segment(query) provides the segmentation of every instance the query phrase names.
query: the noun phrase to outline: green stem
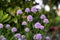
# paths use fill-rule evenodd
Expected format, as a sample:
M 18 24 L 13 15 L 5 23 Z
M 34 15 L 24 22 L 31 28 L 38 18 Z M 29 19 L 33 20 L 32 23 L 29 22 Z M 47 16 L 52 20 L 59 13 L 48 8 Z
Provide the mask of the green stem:
M 12 36 L 10 40 L 13 40 L 13 38 Z
M 2 34 L 2 30 L 0 28 L 0 37 Z

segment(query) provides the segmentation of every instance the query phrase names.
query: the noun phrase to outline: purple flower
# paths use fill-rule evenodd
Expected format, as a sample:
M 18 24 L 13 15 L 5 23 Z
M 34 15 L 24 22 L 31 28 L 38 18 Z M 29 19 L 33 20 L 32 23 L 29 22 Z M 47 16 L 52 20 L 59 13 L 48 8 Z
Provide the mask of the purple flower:
M 40 17 L 42 19 L 46 19 L 46 16 L 42 14 Z
M 37 40 L 41 40 L 42 38 L 41 34 L 35 34 L 33 38 L 33 39 Z
M 25 32 L 29 32 L 29 28 L 25 28 Z
M 38 22 L 34 24 L 34 28 L 40 28 L 41 24 Z
M 31 9 L 31 12 L 36 13 L 37 11 L 36 7 L 34 5 Z
M 6 24 L 6 27 L 7 29 L 10 28 L 10 24 Z
M 1 40 L 5 40 L 7 39 L 3 37 Z
M 22 25 L 26 25 L 28 24 L 24 21 L 23 20 Z
M 27 8 L 26 7 L 25 12 L 29 13 L 31 11 L 29 10 L 31 9 Z
M 47 35 L 46 40 L 50 40 L 50 37 L 48 36 Z
M 6 40 L 6 39 L 2 34 L 1 36 L 1 40 Z
M 44 28 L 45 27 L 41 25 L 39 28 L 39 29 L 43 30 Z
M 13 32 L 16 32 L 17 31 L 16 27 L 14 27 L 10 30 Z
M 43 26 L 38 22 L 34 24 L 34 28 L 37 28 L 43 30 L 44 28 L 44 26 Z
M 21 36 L 21 34 L 19 33 L 17 33 L 13 36 L 16 38 L 20 38 Z
M 17 15 L 24 13 L 22 11 L 22 10 L 17 10 Z
M 18 40 L 23 40 L 20 38 L 18 38 Z
M 0 23 L 0 29 L 3 28 L 3 24 Z
M 43 23 L 47 23 L 45 24 L 49 23 L 48 19 L 44 19 L 43 22 Z
M 33 22 L 33 17 L 30 15 L 27 16 L 27 21 L 31 22 L 32 20 Z

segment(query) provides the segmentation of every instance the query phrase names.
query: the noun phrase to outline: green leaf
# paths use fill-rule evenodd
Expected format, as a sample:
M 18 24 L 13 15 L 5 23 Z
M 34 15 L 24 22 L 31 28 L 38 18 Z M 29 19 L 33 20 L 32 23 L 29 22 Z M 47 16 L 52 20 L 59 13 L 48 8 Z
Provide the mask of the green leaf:
M 56 21 L 60 22 L 60 16 L 58 16 L 57 18 L 56 16 Z
M 18 22 L 17 18 L 15 18 L 13 19 L 14 23 L 17 23 Z
M 3 15 L 3 10 L 0 10 L 0 21 Z
M 1 22 L 5 20 L 8 16 L 8 14 L 4 14 L 6 15 L 2 15 L 4 16 L 2 17 Z
M 28 33 L 26 33 L 26 36 L 27 40 L 30 40 L 30 34 Z
M 5 20 L 2 22 L 8 22 L 11 18 L 11 16 L 10 16 Z
M 11 0 L 8 0 L 6 1 L 10 3 Z
M 11 12 L 12 8 L 10 7 L 8 8 L 7 9 L 6 11 L 8 12 Z

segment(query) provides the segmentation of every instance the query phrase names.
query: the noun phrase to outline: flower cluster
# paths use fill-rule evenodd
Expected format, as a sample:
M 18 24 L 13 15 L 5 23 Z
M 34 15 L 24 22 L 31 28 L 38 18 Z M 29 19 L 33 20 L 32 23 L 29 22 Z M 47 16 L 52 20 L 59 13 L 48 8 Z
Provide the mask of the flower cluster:
M 27 39 L 25 38 L 25 35 L 22 35 L 20 33 L 17 33 L 19 30 L 17 29 L 17 27 L 11 27 L 10 24 L 6 24 L 5 27 L 8 30 L 8 29 L 11 29 L 11 31 L 12 33 L 16 33 L 14 35 L 15 38 L 17 38 L 19 40 Z M 22 26 L 30 26 L 28 24 L 33 22 L 33 19 L 34 19 L 33 15 L 29 15 L 25 18 L 27 21 L 23 21 L 21 23 Z M 44 26 L 43 25 L 42 26 L 40 22 L 36 22 L 32 28 L 37 28 L 37 29 L 40 29 L 43 30 L 44 29 Z M 37 11 L 36 7 L 34 6 L 31 8 L 31 11 L 30 8 L 27 8 L 25 10 L 26 13 L 30 13 L 30 12 L 36 13 Z M 46 24 L 50 22 L 48 20 L 44 14 L 41 15 L 40 17 L 40 19 L 43 19 L 43 23 L 45 23 Z M 33 38 L 34 40 L 36 39 L 36 40 L 42 40 L 42 35 L 41 34 L 35 34 Z M 24 30 L 26 33 L 30 33 L 31 31 L 30 31 L 31 30 L 30 27 L 25 27 L 25 28 Z M 23 14 L 23 11 L 19 9 L 19 10 L 18 9 L 16 13 L 17 13 L 17 15 L 22 15 Z M 2 29 L 3 28 L 3 24 L 0 23 L 0 29 Z M 2 40 L 4 39 L 4 40 L 6 40 L 3 36 Z M 31 25 L 30 25 L 31 26 Z
M 21 2 L 19 1 L 19 7 L 17 6 L 16 7 L 12 7 L 12 8 L 9 7 L 10 8 L 6 7 L 8 9 L 6 10 L 8 14 L 7 15 L 5 15 L 6 14 L 5 11 L 0 11 L 1 15 L 0 15 L 0 40 L 52 40 L 56 33 L 54 32 L 59 31 L 59 28 L 55 27 L 55 26 L 51 26 L 51 25 L 55 25 L 56 23 L 60 22 L 60 19 L 59 18 L 60 18 L 59 16 L 60 16 L 60 4 L 58 4 L 58 8 L 54 5 L 51 11 L 50 5 L 49 4 L 46 4 L 45 6 L 43 2 L 43 0 L 34 0 L 33 2 L 32 0 L 25 0 L 25 1 L 23 1 L 21 0 Z M 54 13 L 52 14 L 52 10 L 54 10 L 54 12 L 56 11 L 57 15 L 58 15 L 58 18 L 55 18 L 56 15 Z M 58 22 L 55 22 L 56 21 L 55 19 L 59 20 Z M 17 4 L 15 2 L 12 5 L 15 6 L 14 4 Z M 24 3 L 27 3 L 27 4 L 24 4 Z M 33 3 L 33 5 L 30 4 Z M 7 5 L 4 5 L 4 6 L 7 6 Z M 30 5 L 29 7 L 27 5 Z M 51 35 L 52 35 L 52 38 L 51 38 Z M 52 14 L 53 16 L 50 15 Z M 22 4 L 24 5 L 22 6 Z M 36 4 L 35 6 L 34 4 Z M 23 6 L 25 7 L 23 8 Z M 54 17 L 53 19 L 52 17 Z M 17 3 L 18 3 L 18 0 Z M 8 20 L 7 17 L 8 17 Z M 30 3 L 30 2 L 32 2 Z M 20 4 L 20 3 L 22 3 Z M 58 9 L 56 10 L 56 9 Z M 12 11 L 12 10 L 14 10 Z M 9 3 L 10 4 L 10 3 Z M 9 5 L 8 5 L 9 6 Z M 52 5 L 51 5 L 52 6 Z M 2 9 L 3 9 L 3 8 Z M 5 9 L 4 9 L 5 10 Z M 5 16 L 4 16 L 5 15 Z M 5 21 L 4 20 L 5 20 Z M 55 24 L 54 24 L 55 23 Z M 60 26 L 60 25 L 59 25 Z M 55 33 L 55 34 L 54 33 Z M 54 35 L 53 34 L 54 34 Z M 50 39 L 51 38 L 51 39 Z

